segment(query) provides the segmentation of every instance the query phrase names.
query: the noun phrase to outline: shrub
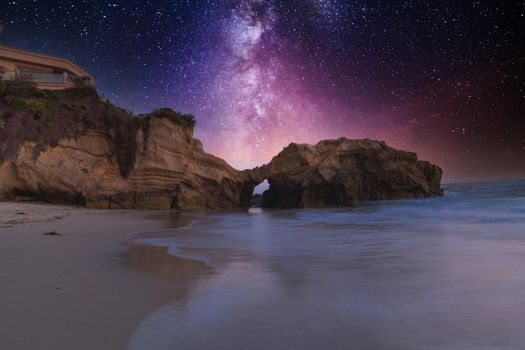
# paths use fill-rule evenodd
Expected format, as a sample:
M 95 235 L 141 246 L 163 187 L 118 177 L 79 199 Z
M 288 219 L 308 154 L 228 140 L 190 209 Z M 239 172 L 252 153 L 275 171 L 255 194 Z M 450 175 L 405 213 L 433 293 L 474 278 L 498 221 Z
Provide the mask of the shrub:
M 11 80 L 4 80 L 0 81 L 0 98 L 4 98 L 7 96 L 15 96 L 19 98 L 29 98 L 36 97 L 40 95 L 40 91 L 36 88 L 36 83 L 30 80 L 25 79 L 18 77 Z
M 50 101 L 55 101 L 59 99 L 59 92 L 58 92 L 54 90 L 46 90 L 42 91 L 42 96 L 45 100 Z
M 46 109 L 48 109 L 52 106 L 50 104 L 47 100 L 41 99 L 36 99 L 34 100 L 29 100 L 25 101 L 26 107 L 30 110 L 36 112 L 42 112 Z
M 98 100 L 98 94 L 96 90 L 93 86 L 78 86 L 66 89 L 56 93 L 59 95 L 69 98 L 77 100 L 79 100 L 91 97 L 96 97 Z
M 70 76 L 69 78 L 72 83 L 73 83 L 75 87 L 86 87 L 91 86 L 91 80 L 89 77 L 85 76 Z
M 20 99 L 18 98 L 16 99 L 15 99 L 12 105 L 14 110 L 17 111 L 23 111 L 28 109 L 28 107 L 27 103 L 24 99 Z
M 194 127 L 196 122 L 194 115 L 190 114 L 186 114 L 180 113 L 175 111 L 170 108 L 161 108 L 156 110 L 155 110 L 149 114 L 149 117 L 167 118 L 174 122 L 184 126 Z

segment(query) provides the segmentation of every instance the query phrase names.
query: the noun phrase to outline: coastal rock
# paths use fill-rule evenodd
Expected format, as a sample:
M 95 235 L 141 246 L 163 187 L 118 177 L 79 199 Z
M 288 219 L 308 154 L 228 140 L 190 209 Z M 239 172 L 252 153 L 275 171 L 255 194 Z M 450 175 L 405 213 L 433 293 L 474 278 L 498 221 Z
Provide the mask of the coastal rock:
M 262 208 L 292 208 L 347 207 L 353 206 L 362 201 L 373 200 L 421 198 L 442 195 L 440 184 L 442 173 L 440 168 L 425 161 L 418 160 L 416 154 L 395 149 L 388 146 L 383 142 L 371 140 L 350 140 L 342 137 L 336 140 L 325 140 L 313 145 L 292 143 L 271 160 L 269 164 L 254 169 L 249 173 L 254 182 L 261 182 L 267 178 L 270 188 L 263 193 Z
M 379 141 L 338 139 L 322 141 L 315 145 L 290 144 L 267 165 L 250 170 L 239 171 L 234 169 L 223 160 L 205 152 L 199 140 L 193 138 L 194 117 L 166 109 L 157 110 L 147 115 L 135 116 L 99 97 L 95 90 L 89 87 L 69 89 L 61 92 L 41 92 L 26 84 L 10 86 L 7 82 L 0 81 L 0 194 L 0 200 L 41 200 L 57 203 L 79 204 L 92 208 L 101 208 L 207 210 L 246 209 L 253 203 L 269 208 L 298 208 L 355 206 L 359 201 L 405 198 L 422 198 L 440 195 L 441 168 L 417 159 L 416 154 L 394 149 Z M 267 178 L 271 188 L 263 194 L 262 200 L 252 198 L 254 187 Z
M 56 146 L 47 146 L 41 151 L 34 142 L 27 142 L 23 144 L 13 158 L 0 164 L 0 199 L 9 200 L 40 199 L 53 202 L 81 204 L 91 208 L 117 208 L 186 209 L 227 209 L 247 207 L 251 194 L 242 192 L 251 190 L 245 186 L 244 176 L 222 160 L 204 152 L 201 143 L 192 137 L 192 128 L 179 125 L 166 118 L 150 118 L 148 126 L 148 137 L 141 129 L 136 135 L 136 161 L 126 177 L 122 176 L 108 136 L 98 131 L 88 130 L 72 138 L 60 140 Z
M 179 125 L 166 118 L 150 118 L 147 133 L 141 129 L 136 136 L 136 160 L 128 176 L 124 179 L 113 174 L 110 181 L 119 179 L 125 182 L 124 189 L 113 185 L 111 191 L 91 191 L 86 195 L 88 207 L 97 208 L 113 207 L 130 208 L 173 209 L 193 210 L 212 209 L 233 209 L 247 207 L 251 196 L 252 187 L 246 186 L 244 175 L 230 166 L 223 160 L 203 151 L 202 145 L 199 140 L 193 138 L 193 127 Z

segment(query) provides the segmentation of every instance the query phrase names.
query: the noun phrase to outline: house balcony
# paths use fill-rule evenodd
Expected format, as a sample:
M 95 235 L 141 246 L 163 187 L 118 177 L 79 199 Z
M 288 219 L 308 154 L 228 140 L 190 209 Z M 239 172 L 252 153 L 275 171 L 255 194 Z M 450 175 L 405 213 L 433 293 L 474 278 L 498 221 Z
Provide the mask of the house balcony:
M 80 85 L 94 85 L 93 80 L 87 72 L 74 63 L 64 58 L 46 55 L 38 52 L 34 52 L 0 45 L 0 72 L 6 72 L 0 78 L 5 79 L 14 79 L 19 78 L 33 80 L 38 88 L 48 90 L 60 90 Z
M 23 79 L 34 81 L 39 89 L 48 90 L 61 90 L 72 87 L 76 86 L 75 80 L 80 77 L 73 76 L 64 72 L 45 72 L 23 71 L 5 71 L 2 76 L 2 79 L 6 80 Z M 91 85 L 91 82 L 88 78 L 87 83 Z

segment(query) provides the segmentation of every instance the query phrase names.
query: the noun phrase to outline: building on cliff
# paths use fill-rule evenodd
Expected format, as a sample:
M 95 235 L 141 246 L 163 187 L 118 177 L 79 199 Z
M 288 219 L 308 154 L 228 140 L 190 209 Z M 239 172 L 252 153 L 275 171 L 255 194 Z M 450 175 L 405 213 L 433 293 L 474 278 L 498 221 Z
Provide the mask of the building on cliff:
M 13 79 L 17 77 L 23 77 L 34 81 L 38 88 L 46 90 L 62 90 L 76 85 L 80 83 L 85 84 L 93 85 L 93 79 L 87 72 L 74 63 L 66 59 L 29 51 L 8 47 L 0 45 L 0 73 L 3 79 Z

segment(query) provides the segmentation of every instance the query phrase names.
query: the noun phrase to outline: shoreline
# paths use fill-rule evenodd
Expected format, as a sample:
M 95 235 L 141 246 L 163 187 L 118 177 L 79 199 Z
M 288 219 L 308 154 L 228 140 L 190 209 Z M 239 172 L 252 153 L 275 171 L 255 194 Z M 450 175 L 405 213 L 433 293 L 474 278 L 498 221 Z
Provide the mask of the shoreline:
M 137 245 L 127 241 L 129 233 L 172 227 L 168 212 L 91 210 L 82 208 L 43 204 L 2 202 L 0 206 L 0 279 L 2 283 L 0 294 L 0 349 L 126 349 L 131 335 L 142 319 L 155 309 L 176 298 L 184 298 L 193 280 L 211 271 L 202 264 L 169 255 L 165 248 Z M 57 231 L 61 236 L 43 236 L 43 232 Z

